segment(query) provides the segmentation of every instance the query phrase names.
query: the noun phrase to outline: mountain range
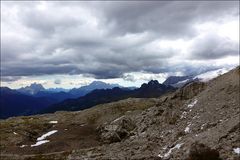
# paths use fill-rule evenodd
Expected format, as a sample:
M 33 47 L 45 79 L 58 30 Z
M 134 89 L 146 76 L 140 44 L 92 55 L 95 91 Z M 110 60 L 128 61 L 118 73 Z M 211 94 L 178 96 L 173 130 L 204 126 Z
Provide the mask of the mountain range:
M 79 88 L 75 88 L 70 90 L 66 93 L 67 90 L 61 88 L 53 89 L 46 89 L 40 84 L 34 83 L 29 86 L 24 87 L 17 89 L 16 90 L 5 87 L 1 87 L 0 90 L 0 105 L 1 105 L 0 109 L 1 113 L 0 114 L 0 118 L 6 118 L 14 116 L 29 115 L 35 114 L 51 105 L 55 104 L 70 98 L 75 98 L 83 96 L 92 91 L 96 89 L 109 89 L 117 86 L 121 87 L 118 85 L 113 84 L 109 84 L 99 81 L 95 81 L 87 85 Z
M 12 116 L 29 115 L 40 113 L 46 113 L 58 111 L 62 110 L 67 111 L 74 111 L 89 108 L 93 106 L 98 104 L 107 103 L 131 97 L 144 98 L 157 97 L 167 92 L 175 90 L 173 87 L 158 83 L 158 81 L 151 80 L 148 84 L 144 84 L 139 88 L 135 89 L 133 88 L 124 88 L 116 84 L 109 84 L 99 81 L 95 81 L 88 85 L 78 88 L 71 89 L 69 92 L 51 92 L 47 90 L 40 84 L 33 83 L 29 86 L 15 90 L 7 88 L 1 88 L 1 98 L 0 96 L 1 111 L 0 118 L 7 118 Z
M 141 84 L 143 85 L 139 88 L 133 90 L 125 88 L 122 88 L 116 87 L 112 89 L 98 89 L 94 90 L 86 95 L 82 97 L 80 97 L 76 99 L 68 99 L 62 102 L 53 105 L 43 110 L 41 113 L 51 113 L 57 111 L 63 110 L 64 111 L 74 111 L 81 110 L 92 107 L 93 106 L 99 104 L 107 103 L 124 99 L 132 97 L 139 98 L 149 98 L 158 97 L 165 93 L 170 92 L 175 90 L 175 88 L 174 87 L 161 84 L 156 80 L 152 80 L 147 83 Z

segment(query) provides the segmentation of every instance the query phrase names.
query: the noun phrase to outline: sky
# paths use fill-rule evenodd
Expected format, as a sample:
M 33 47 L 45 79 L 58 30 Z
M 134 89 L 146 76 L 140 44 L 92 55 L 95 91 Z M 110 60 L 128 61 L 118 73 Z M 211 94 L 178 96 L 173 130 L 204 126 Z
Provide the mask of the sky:
M 123 86 L 139 86 L 143 83 L 153 79 L 163 82 L 170 75 L 195 75 L 219 68 L 231 68 L 239 65 L 239 1 L 153 1 L 128 2 L 124 1 L 91 1 L 87 2 L 81 1 L 63 2 L 32 1 L 19 2 L 1 1 L 1 86 L 7 86 L 11 88 L 17 88 L 28 85 L 34 82 L 41 83 L 46 88 L 53 88 L 57 87 L 70 88 L 86 85 L 95 80 L 100 80 L 109 83 L 117 83 Z

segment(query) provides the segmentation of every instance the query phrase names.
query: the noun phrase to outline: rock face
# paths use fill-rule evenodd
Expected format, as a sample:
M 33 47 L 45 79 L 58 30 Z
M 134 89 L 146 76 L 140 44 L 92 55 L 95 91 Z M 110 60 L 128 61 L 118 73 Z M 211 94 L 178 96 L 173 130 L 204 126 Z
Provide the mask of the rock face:
M 45 148 L 49 150 L 61 144 L 65 149 L 70 151 L 62 158 L 67 160 L 86 159 L 95 160 L 114 159 L 125 160 L 123 159 L 140 160 L 148 159 L 171 160 L 238 160 L 240 155 L 239 150 L 240 139 L 239 134 L 240 127 L 239 92 L 239 67 L 207 83 L 191 83 L 171 94 L 164 95 L 154 99 L 154 103 L 147 107 L 143 107 L 149 99 L 139 99 L 138 103 L 130 104 L 134 100 L 124 101 L 124 105 L 121 103 L 112 103 L 111 106 L 107 105 L 103 105 L 79 112 L 66 112 L 49 115 L 36 116 L 39 121 L 48 118 L 52 120 L 59 120 L 59 124 L 55 124 L 51 129 L 58 127 L 59 133 L 55 135 L 66 139 L 67 134 L 70 141 L 74 137 L 68 134 L 81 130 L 74 135 L 78 140 L 74 146 L 57 138 L 52 138 L 51 141 L 41 148 L 45 151 L 40 154 L 46 159 L 50 157 Z M 13 126 L 17 121 L 21 127 L 21 118 L 17 118 L 14 124 L 10 120 L 2 122 L 1 126 L 8 126 L 8 130 L 0 128 L 0 134 L 5 133 L 1 138 L 5 136 L 6 140 L 1 144 L 3 148 L 4 153 L 28 153 L 39 153 L 30 148 L 23 148 L 29 152 L 24 152 L 18 147 L 14 152 L 11 148 L 14 141 L 9 142 L 10 134 L 14 128 L 20 133 L 21 129 Z M 91 121 L 91 130 L 88 132 L 83 132 L 82 123 L 89 127 L 88 117 L 94 117 L 94 121 Z M 87 136 L 96 130 L 94 136 L 89 137 Z M 61 130 L 63 127 L 58 126 L 63 125 L 69 130 Z M 80 144 L 87 144 L 83 147 L 76 146 Z M 9 159 L 6 154 L 2 158 Z M 68 145 L 73 146 L 71 149 L 67 148 Z M 55 153 L 57 158 L 60 153 Z M 96 137 L 94 144 L 92 141 Z M 24 159 L 24 155 L 19 157 Z M 80 136 L 85 133 L 84 137 Z M 37 157 L 32 155 L 31 158 Z M 89 145 L 90 141 L 93 145 Z
M 182 88 L 181 88 L 176 92 L 174 96 L 176 97 L 180 97 L 180 99 L 185 100 L 193 98 L 195 96 L 205 89 L 206 86 L 205 83 L 201 82 L 194 82 L 187 84 Z
M 108 143 L 119 142 L 126 138 L 130 136 L 132 130 L 136 127 L 132 120 L 129 118 L 127 118 L 123 116 L 116 119 L 112 122 L 109 124 L 101 126 L 99 126 L 97 130 L 99 131 L 101 141 L 105 142 L 103 143 Z

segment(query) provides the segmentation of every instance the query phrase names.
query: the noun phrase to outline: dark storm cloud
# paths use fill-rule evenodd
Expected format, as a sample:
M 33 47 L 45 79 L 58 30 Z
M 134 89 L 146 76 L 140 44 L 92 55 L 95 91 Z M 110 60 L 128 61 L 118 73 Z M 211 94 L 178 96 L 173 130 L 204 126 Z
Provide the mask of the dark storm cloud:
M 131 81 L 131 77 L 123 77 L 124 73 L 144 71 L 154 73 L 159 73 L 176 71 L 180 68 L 182 72 L 189 71 L 191 65 L 186 62 L 179 64 L 174 61 L 179 58 L 193 60 L 216 59 L 231 55 L 237 56 L 239 42 L 234 42 L 230 40 L 219 36 L 215 34 L 207 34 L 202 38 L 197 38 L 200 33 L 196 28 L 197 24 L 208 22 L 215 22 L 220 24 L 227 19 L 238 19 L 239 11 L 238 6 L 240 2 L 226 2 L 222 1 L 214 2 L 192 2 L 188 1 L 162 2 L 85 2 L 47 2 L 2 2 L 1 19 L 2 28 L 1 35 L 1 73 L 3 77 L 22 76 L 64 74 L 79 74 L 90 75 L 96 78 L 115 78 L 120 77 Z M 187 57 L 180 54 L 182 54 L 174 44 L 167 47 L 161 44 L 165 41 L 180 39 L 193 41 Z M 192 67 L 192 71 L 199 69 Z
M 135 2 L 111 2 L 107 5 L 104 6 L 104 14 L 106 18 L 109 23 L 108 24 L 112 25 L 114 29 L 113 33 L 122 32 L 122 34 L 131 33 L 140 33 L 145 31 L 149 32 L 153 32 L 159 36 L 164 36 L 168 38 L 173 38 L 178 37 L 182 38 L 186 36 L 191 36 L 195 34 L 195 29 L 193 28 L 193 24 L 203 21 L 210 20 L 215 20 L 229 14 L 235 14 L 239 13 L 239 11 L 236 6 L 237 6 L 237 2 L 228 2 L 224 1 L 212 2 L 201 2 L 183 1 L 161 2 L 153 1 L 155 2 L 148 2 L 144 1 L 136 4 Z
M 239 55 L 239 43 L 235 42 L 233 42 L 230 40 L 226 38 L 220 38 L 219 36 L 215 35 L 208 35 L 204 37 L 196 40 L 196 43 L 193 44 L 191 53 L 191 58 L 196 59 L 205 59 L 203 60 L 215 59 L 223 57 L 227 55 L 229 56 L 231 55 L 235 56 Z

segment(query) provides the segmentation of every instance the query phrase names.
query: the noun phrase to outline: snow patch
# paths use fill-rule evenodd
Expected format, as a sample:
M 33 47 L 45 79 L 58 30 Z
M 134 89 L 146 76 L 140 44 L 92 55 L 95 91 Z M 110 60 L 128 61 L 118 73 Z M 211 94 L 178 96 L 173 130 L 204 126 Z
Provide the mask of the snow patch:
M 180 149 L 180 147 L 185 143 L 181 143 L 174 146 L 174 147 L 170 149 L 167 153 L 163 154 L 165 155 L 163 156 L 160 154 L 157 156 L 163 158 L 167 158 L 171 155 L 172 151 L 176 149 Z
M 48 140 L 42 140 L 38 141 L 34 144 L 30 146 L 33 147 L 41 145 L 45 143 L 48 143 L 50 141 Z
M 189 81 L 189 79 L 185 79 L 187 80 L 180 81 L 175 84 L 183 84 Z
M 58 130 L 54 130 L 52 131 L 51 131 L 47 133 L 42 135 L 41 137 L 37 138 L 37 141 L 41 141 L 45 139 L 47 137 L 57 132 L 58 132 Z
M 182 114 L 180 118 L 181 119 L 185 119 L 187 114 L 187 112 L 185 111 L 183 112 L 182 113 Z
M 165 150 L 167 149 L 167 146 L 166 146 L 161 149 Z
M 48 123 L 53 124 L 57 124 L 59 122 L 57 121 L 51 121 Z
M 17 135 L 17 133 L 15 132 L 12 133 L 15 135 Z
M 23 148 L 27 146 L 28 145 L 21 145 L 20 148 Z
M 114 122 L 118 121 L 119 120 L 125 116 L 122 116 L 118 118 L 113 121 Z
M 200 81 L 206 82 L 214 78 L 216 78 L 216 77 L 221 75 L 229 71 L 231 69 L 222 68 L 224 69 L 220 69 L 207 72 L 199 75 L 193 78 L 195 79 L 196 78 L 200 79 Z
M 233 150 L 236 154 L 240 154 L 240 148 L 234 148 Z
M 190 124 L 185 128 L 184 132 L 186 133 L 190 133 L 190 128 L 191 124 Z
M 192 102 L 193 103 L 188 104 L 188 108 L 192 108 L 193 107 L 197 104 L 198 100 L 197 99 Z
M 44 140 L 45 138 L 59 131 L 55 130 L 52 130 L 54 131 L 51 131 L 47 133 L 42 135 L 41 137 L 37 138 L 37 142 L 35 144 L 31 145 L 31 147 L 35 147 L 43 144 L 46 143 L 51 142 L 48 140 Z M 23 148 L 27 146 L 28 145 L 21 145 L 20 148 Z
M 201 125 L 201 130 L 203 130 L 205 125 L 206 125 L 206 123 Z

